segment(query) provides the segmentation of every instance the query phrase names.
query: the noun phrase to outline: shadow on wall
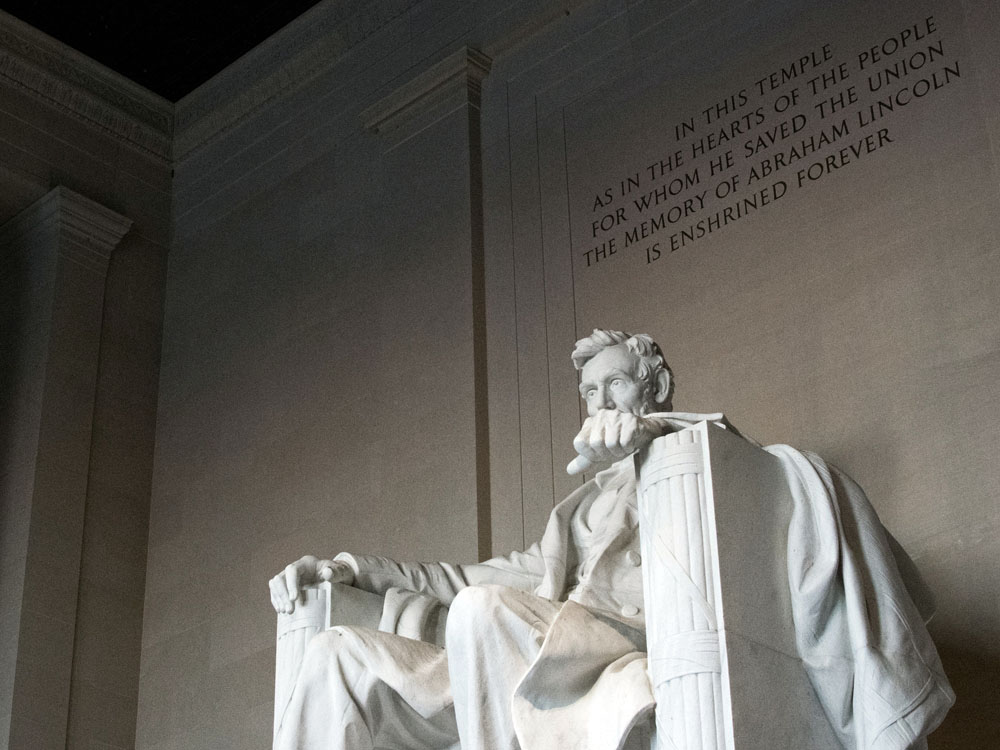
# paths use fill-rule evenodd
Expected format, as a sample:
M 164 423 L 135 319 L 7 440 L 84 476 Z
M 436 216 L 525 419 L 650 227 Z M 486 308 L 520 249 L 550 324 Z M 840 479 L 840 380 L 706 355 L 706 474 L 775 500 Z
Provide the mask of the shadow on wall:
M 19 434 L 31 375 L 28 371 L 26 340 L 29 334 L 27 317 L 30 307 L 27 297 L 30 278 L 25 257 L 23 253 L 0 247 L 0 337 L 0 480 L 11 473 L 18 459 L 17 452 L 18 444 L 24 436 Z M 12 498 L 7 498 L 5 490 L 0 499 L 0 521 L 5 527 Z
M 945 671 L 956 693 L 956 702 L 943 723 L 929 738 L 929 750 L 995 750 L 1000 744 L 1000 657 L 993 654 L 970 650 L 957 644 L 939 641 L 937 645 Z

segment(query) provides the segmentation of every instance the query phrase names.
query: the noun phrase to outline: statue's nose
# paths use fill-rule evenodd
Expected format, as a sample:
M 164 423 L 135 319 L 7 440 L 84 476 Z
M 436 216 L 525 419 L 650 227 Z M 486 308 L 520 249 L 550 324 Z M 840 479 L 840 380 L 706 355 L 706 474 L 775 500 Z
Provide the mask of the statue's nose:
M 601 386 L 599 390 L 598 398 L 601 408 L 614 408 L 615 405 L 611 397 L 610 390 L 605 386 Z

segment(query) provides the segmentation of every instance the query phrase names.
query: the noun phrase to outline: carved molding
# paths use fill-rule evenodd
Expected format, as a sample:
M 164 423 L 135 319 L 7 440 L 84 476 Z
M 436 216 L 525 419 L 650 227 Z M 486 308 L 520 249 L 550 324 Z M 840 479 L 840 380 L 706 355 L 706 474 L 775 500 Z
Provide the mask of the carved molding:
M 73 263 L 101 274 L 106 272 L 111 253 L 131 227 L 132 221 L 96 202 L 59 185 L 0 228 L 0 247 L 14 248 L 18 239 L 26 239 L 34 245 L 31 238 L 41 225 L 51 224 L 59 256 Z
M 35 97 L 92 126 L 99 128 L 134 148 L 167 161 L 171 154 L 174 105 L 162 98 L 4 12 L 0 10 L 0 78 L 30 93 Z
M 61 214 L 59 251 L 61 255 L 71 261 L 97 269 L 106 270 L 111 253 L 131 227 L 131 220 L 95 202 L 65 188 L 57 187 L 49 195 L 58 192 Z
M 343 0 L 337 3 L 320 3 L 175 105 L 0 10 L 0 78 L 75 118 L 112 135 L 135 149 L 165 161 L 182 158 L 283 96 L 287 96 L 337 65 L 346 52 L 408 13 L 418 0 Z M 529 20 L 499 36 L 487 48 L 494 57 L 563 17 L 581 4 L 581 0 L 551 0 L 538 7 Z M 476 87 L 489 69 L 490 57 L 471 49 L 470 103 L 479 103 Z M 387 121 L 374 123 L 380 130 L 391 123 Z M 377 116 L 377 104 L 367 112 Z
M 463 46 L 392 92 L 362 112 L 361 117 L 365 128 L 377 133 L 398 126 L 404 121 L 424 111 L 456 91 L 464 88 L 470 104 L 479 108 L 482 82 L 490 70 L 492 59 L 479 51 L 469 47 Z
M 176 104 L 174 127 L 174 158 L 181 161 L 280 99 L 290 96 L 312 81 L 334 69 L 351 50 L 394 23 L 406 22 L 404 17 L 419 0 L 333 0 L 316 5 Z M 496 58 L 559 23 L 579 8 L 587 5 L 586 0 L 541 0 L 523 11 L 519 25 L 511 26 L 503 21 L 485 30 L 480 46 L 487 54 L 477 53 L 485 59 Z
M 180 160 L 280 98 L 291 94 L 336 66 L 347 52 L 409 11 L 418 0 L 357 0 L 318 4 L 177 103 L 175 126 L 175 159 Z

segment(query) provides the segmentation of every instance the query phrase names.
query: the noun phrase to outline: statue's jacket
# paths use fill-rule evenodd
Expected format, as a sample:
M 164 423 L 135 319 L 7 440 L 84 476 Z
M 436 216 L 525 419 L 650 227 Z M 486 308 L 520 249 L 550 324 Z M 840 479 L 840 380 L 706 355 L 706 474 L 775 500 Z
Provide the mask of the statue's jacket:
M 512 719 L 523 750 L 544 750 L 571 747 L 581 750 L 617 750 L 633 726 L 651 713 L 654 703 L 646 668 L 641 567 L 635 474 L 631 458 L 597 474 L 553 509 L 541 540 L 526 550 L 476 564 L 400 563 L 379 556 L 342 554 L 356 571 L 355 586 L 379 593 L 403 590 L 430 595 L 447 604 L 467 585 L 508 585 L 563 604 L 533 663 L 511 697 Z M 954 698 L 921 615 L 902 581 L 888 536 L 859 486 L 815 456 L 782 445 L 765 448 L 782 462 L 796 505 L 789 531 L 788 561 L 792 604 L 800 656 L 835 731 L 848 750 L 905 750 L 926 747 L 922 738 L 939 724 Z
M 429 594 L 448 604 L 465 585 L 498 584 L 529 591 L 540 597 L 563 603 L 533 663 L 512 697 L 512 719 L 523 749 L 574 747 L 580 750 L 613 750 L 619 747 L 633 725 L 653 709 L 653 699 L 646 670 L 642 581 L 635 477 L 631 458 L 597 474 L 553 509 L 541 540 L 525 550 L 472 565 L 441 563 L 401 563 L 373 555 L 342 554 L 338 557 L 356 568 L 355 586 L 380 593 L 399 589 Z M 390 597 L 412 605 L 412 599 Z

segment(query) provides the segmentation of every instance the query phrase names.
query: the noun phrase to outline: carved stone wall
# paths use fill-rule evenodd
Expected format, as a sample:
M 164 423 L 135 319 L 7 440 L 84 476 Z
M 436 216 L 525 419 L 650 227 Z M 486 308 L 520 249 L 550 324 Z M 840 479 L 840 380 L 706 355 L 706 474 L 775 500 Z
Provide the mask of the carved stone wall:
M 69 117 L 107 134 L 115 141 L 164 160 L 170 157 L 172 141 L 173 113 L 170 103 L 12 17 L 0 10 L 0 78 Z
M 463 559 L 524 546 L 538 536 L 553 503 L 577 485 L 563 470 L 581 414 L 568 353 L 573 340 L 598 324 L 658 333 L 678 373 L 678 407 L 723 411 L 757 438 L 816 449 L 862 481 L 891 528 L 917 558 L 942 601 L 935 627 L 959 690 L 959 708 L 931 745 L 973 747 L 991 732 L 985 676 L 998 657 L 996 625 L 996 470 L 981 450 L 961 450 L 970 438 L 991 446 L 999 407 L 989 374 L 996 363 L 996 246 L 997 23 L 986 1 L 866 4 L 744 4 L 613 2 L 445 4 L 388 0 L 320 5 L 178 105 L 174 229 L 154 484 L 138 745 L 208 747 L 259 743 L 269 732 L 271 619 L 266 605 L 254 605 L 262 581 L 298 554 L 363 548 L 399 556 Z M 864 120 L 880 96 L 867 78 L 896 61 L 907 28 L 907 71 L 891 81 L 893 97 L 907 99 L 879 123 Z M 793 161 L 792 147 L 811 137 L 814 141 Z M 656 210 L 634 205 L 643 194 Z
M 262 583 L 280 566 L 302 553 L 351 549 L 462 560 L 526 545 L 536 538 L 553 503 L 577 485 L 563 471 L 581 412 L 568 355 L 571 342 L 597 324 L 650 331 L 662 339 L 678 376 L 678 408 L 723 410 L 750 435 L 816 450 L 860 479 L 893 532 L 917 559 L 940 603 L 934 629 L 960 701 L 930 747 L 989 748 L 997 730 L 991 675 L 998 670 L 998 477 L 991 448 L 997 441 L 997 138 L 1000 131 L 1000 24 L 989 0 L 831 3 L 527 2 L 347 1 L 322 3 L 172 109 L 0 15 L 0 221 L 11 218 L 61 184 L 135 221 L 109 263 L 89 450 L 68 700 L 68 744 L 129 747 L 142 629 L 137 748 L 259 747 L 270 734 L 273 622 Z M 172 248 L 161 372 L 159 307 L 167 244 Z M 106 678 L 112 641 L 128 645 L 113 678 Z M 26 564 L 13 552 L 4 561 L 4 585 Z M 40 421 L 38 408 L 17 413 L 19 427 Z M 157 396 L 156 467 L 149 468 Z
M 0 748 L 129 748 L 134 742 L 163 285 L 170 210 L 170 149 L 172 106 L 0 11 L 0 252 L 4 293 L 0 297 L 0 499 L 2 616 L 0 629 Z
M 501 518 L 524 518 L 525 541 L 537 537 L 552 502 L 567 489 L 558 447 L 581 417 L 563 345 L 600 324 L 657 334 L 677 374 L 677 408 L 720 409 L 754 438 L 813 449 L 856 477 L 931 583 L 940 607 L 932 627 L 959 693 L 957 707 L 931 741 L 932 747 L 989 747 L 992 722 L 988 673 L 997 667 L 1000 612 L 990 590 L 998 576 L 996 467 L 971 445 L 995 444 L 999 393 L 989 385 L 998 362 L 997 298 L 987 291 L 998 279 L 997 166 L 993 153 L 998 131 L 996 10 L 987 3 L 883 3 L 876 15 L 856 4 L 747 4 L 723 8 L 706 3 L 588 4 L 505 55 L 496 54 L 484 99 L 487 265 L 492 286 L 491 350 L 516 349 L 518 361 L 491 366 L 491 465 L 508 493 L 494 486 L 494 506 L 524 489 Z M 496 549 L 519 543 L 517 523 L 493 527 Z M 727 197 L 722 181 L 737 177 L 739 186 Z M 831 132 L 846 119 L 846 133 Z
M 9 371 L 4 390 L 6 444 L 3 475 L 4 548 L 3 585 L 15 606 L 4 614 L 4 703 L 0 708 L 9 723 L 9 748 L 59 748 L 66 747 L 87 492 L 106 275 L 111 253 L 132 222 L 68 190 L 57 188 L 0 228 L 6 284 L 4 325 Z
M 377 28 L 368 27 L 364 9 L 344 27 L 360 29 L 350 45 L 287 84 L 278 97 L 240 104 L 242 114 L 221 128 L 214 118 L 235 106 L 240 90 L 220 92 L 221 108 L 196 118 L 191 108 L 205 104 L 199 91 L 177 106 L 184 152 L 176 164 L 175 229 L 168 289 L 150 540 L 138 743 L 141 748 L 167 741 L 190 747 L 258 744 L 270 731 L 274 620 L 247 613 L 261 583 L 287 562 L 289 550 L 370 550 L 404 558 L 424 556 L 471 561 L 489 553 L 491 528 L 479 96 L 490 60 L 469 45 L 452 43 L 454 30 L 427 9 L 399 14 Z M 254 52 L 264 88 L 276 82 L 280 37 Z M 284 32 L 297 39 L 328 22 L 309 14 Z M 230 77 L 242 82 L 249 71 L 229 71 L 208 87 L 217 92 Z M 226 711 L 211 710 L 208 694 L 224 696 Z M 365 5 L 399 9 L 401 2 Z

